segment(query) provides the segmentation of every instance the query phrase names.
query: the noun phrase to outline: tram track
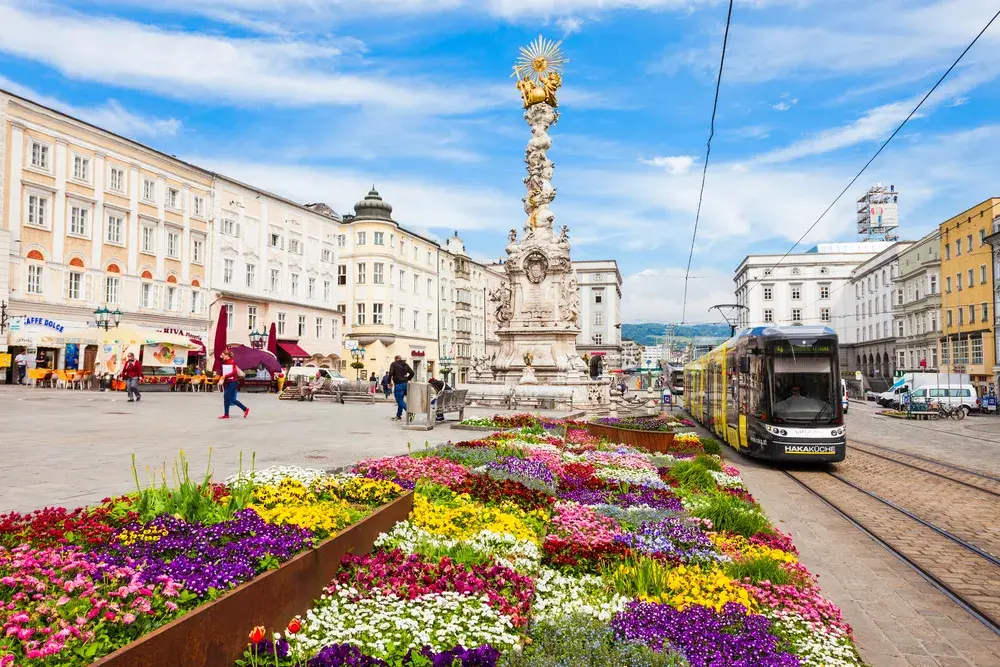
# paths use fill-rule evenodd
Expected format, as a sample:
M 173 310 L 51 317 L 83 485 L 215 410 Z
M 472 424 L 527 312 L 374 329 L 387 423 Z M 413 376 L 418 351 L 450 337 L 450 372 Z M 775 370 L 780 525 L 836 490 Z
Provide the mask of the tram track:
M 891 448 L 881 446 L 851 438 L 848 442 L 849 450 L 895 463 L 917 471 L 943 479 L 1000 498 L 1000 478 L 937 460 Z M 942 469 L 953 474 L 931 469 L 906 460 L 907 458 Z M 867 450 L 868 447 L 887 452 L 886 454 Z M 995 487 L 991 489 L 976 483 L 981 481 L 984 485 Z M 967 479 L 960 479 L 956 474 L 967 476 Z
M 782 470 L 784 474 L 825 503 L 850 523 L 870 537 L 978 621 L 1000 637 L 1000 558 L 946 529 L 834 472 L 823 470 L 806 472 Z

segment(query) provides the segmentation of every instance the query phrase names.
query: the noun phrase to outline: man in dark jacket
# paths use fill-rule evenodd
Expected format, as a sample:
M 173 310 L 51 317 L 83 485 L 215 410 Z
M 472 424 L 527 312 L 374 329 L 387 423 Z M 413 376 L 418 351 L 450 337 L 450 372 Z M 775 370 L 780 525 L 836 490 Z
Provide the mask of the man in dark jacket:
M 381 381 L 381 386 L 384 393 L 386 399 L 388 399 L 391 393 L 391 388 L 392 382 L 390 373 L 386 371 Z
M 396 355 L 394 362 L 390 365 L 389 374 L 394 385 L 394 395 L 397 405 L 397 413 L 394 420 L 398 421 L 402 419 L 403 414 L 407 409 L 405 398 L 409 380 L 413 378 L 415 374 L 411 367 L 404 361 L 400 355 Z
M 134 354 L 130 352 L 121 372 L 121 378 L 125 381 L 128 398 L 127 402 L 137 402 L 141 400 L 141 395 L 139 389 L 139 385 L 142 374 L 142 368 L 140 362 L 134 358 Z

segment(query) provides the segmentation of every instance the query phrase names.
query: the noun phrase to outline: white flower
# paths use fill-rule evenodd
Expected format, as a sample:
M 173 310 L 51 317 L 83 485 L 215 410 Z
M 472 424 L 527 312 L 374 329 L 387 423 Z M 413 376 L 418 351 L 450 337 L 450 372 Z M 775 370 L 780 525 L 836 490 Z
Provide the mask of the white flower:
M 306 469 L 295 466 L 278 466 L 252 471 L 244 471 L 239 474 L 228 477 L 224 482 L 231 487 L 236 481 L 252 480 L 255 484 L 264 485 L 277 485 L 286 478 L 296 480 L 307 486 L 317 479 L 328 476 L 325 471 L 317 469 Z
M 533 609 L 534 621 L 555 620 L 564 615 L 579 614 L 588 615 L 603 621 L 610 621 L 615 614 L 623 610 L 628 601 L 626 597 L 612 591 L 610 587 L 600 576 L 594 575 L 571 576 L 562 574 L 554 569 L 542 567 L 537 578 Z
M 719 486 L 724 487 L 742 487 L 743 483 L 740 477 L 728 475 L 722 472 L 714 471 L 709 470 L 709 472 Z

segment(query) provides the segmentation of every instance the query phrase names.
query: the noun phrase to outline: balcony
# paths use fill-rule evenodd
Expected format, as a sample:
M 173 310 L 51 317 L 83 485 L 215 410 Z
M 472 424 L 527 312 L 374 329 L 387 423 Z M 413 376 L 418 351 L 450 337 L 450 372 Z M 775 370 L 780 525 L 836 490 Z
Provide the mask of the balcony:
M 458 341 L 471 341 L 471 331 L 462 331 L 460 330 L 455 332 L 455 339 Z
M 350 333 L 345 334 L 347 339 L 356 340 L 360 345 L 364 346 L 369 345 L 377 341 L 386 346 L 392 345 L 395 341 L 396 335 L 394 328 L 386 324 L 374 325 L 376 324 L 354 324 L 350 325 Z
M 471 312 L 471 302 L 458 300 L 460 301 L 456 301 L 456 310 L 460 311 L 464 311 Z

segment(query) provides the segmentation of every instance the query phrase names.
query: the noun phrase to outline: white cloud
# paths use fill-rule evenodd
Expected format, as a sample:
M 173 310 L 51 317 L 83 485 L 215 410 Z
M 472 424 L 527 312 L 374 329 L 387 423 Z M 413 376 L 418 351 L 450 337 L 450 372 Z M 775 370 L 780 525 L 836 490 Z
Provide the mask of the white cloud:
M 771 105 L 771 108 L 777 111 L 783 112 L 787 111 L 799 102 L 797 98 L 793 98 L 791 99 L 783 99 L 776 103 Z
M 561 18 L 556 21 L 556 26 L 561 30 L 563 39 L 580 31 L 584 25 L 584 21 L 577 17 L 570 16 Z
M 685 266 L 668 268 L 646 268 L 623 278 L 622 295 L 623 316 L 627 321 L 644 320 L 659 322 L 680 321 L 683 311 Z M 691 278 L 688 283 L 688 294 L 686 314 L 686 322 L 710 323 L 719 320 L 718 312 L 707 310 L 712 305 L 733 301 L 733 290 L 732 273 L 725 269 L 706 266 L 692 267 Z
M 333 68 L 343 51 L 335 42 L 311 43 L 307 42 L 228 38 L 224 36 L 165 30 L 125 20 L 24 11 L 9 5 L 0 7 L 0 51 L 46 64 L 71 77 L 116 86 L 127 86 L 187 100 L 221 99 L 236 102 L 261 102 L 289 106 L 316 104 L 347 105 L 371 105 L 431 113 L 468 113 L 505 103 L 491 88 L 467 92 L 461 105 L 455 105 L 452 91 L 427 82 L 339 72 Z
M 181 121 L 173 118 L 165 119 L 141 116 L 125 109 L 118 101 L 111 99 L 102 105 L 95 107 L 83 107 L 69 104 L 60 99 L 40 94 L 28 87 L 0 75 L 0 87 L 37 103 L 75 117 L 102 128 L 130 138 L 145 138 L 161 136 L 175 136 L 182 127 Z
M 966 105 L 969 101 L 969 97 L 965 96 L 961 96 L 954 98 L 950 104 L 948 104 L 948 107 L 956 107 Z
M 675 175 L 684 174 L 688 173 L 696 161 L 696 158 L 692 156 L 657 156 L 650 159 L 642 159 L 641 162 L 650 166 L 666 170 L 668 174 Z
M 725 131 L 726 135 L 739 139 L 764 139 L 769 137 L 771 132 L 771 128 L 763 125 L 752 125 Z

